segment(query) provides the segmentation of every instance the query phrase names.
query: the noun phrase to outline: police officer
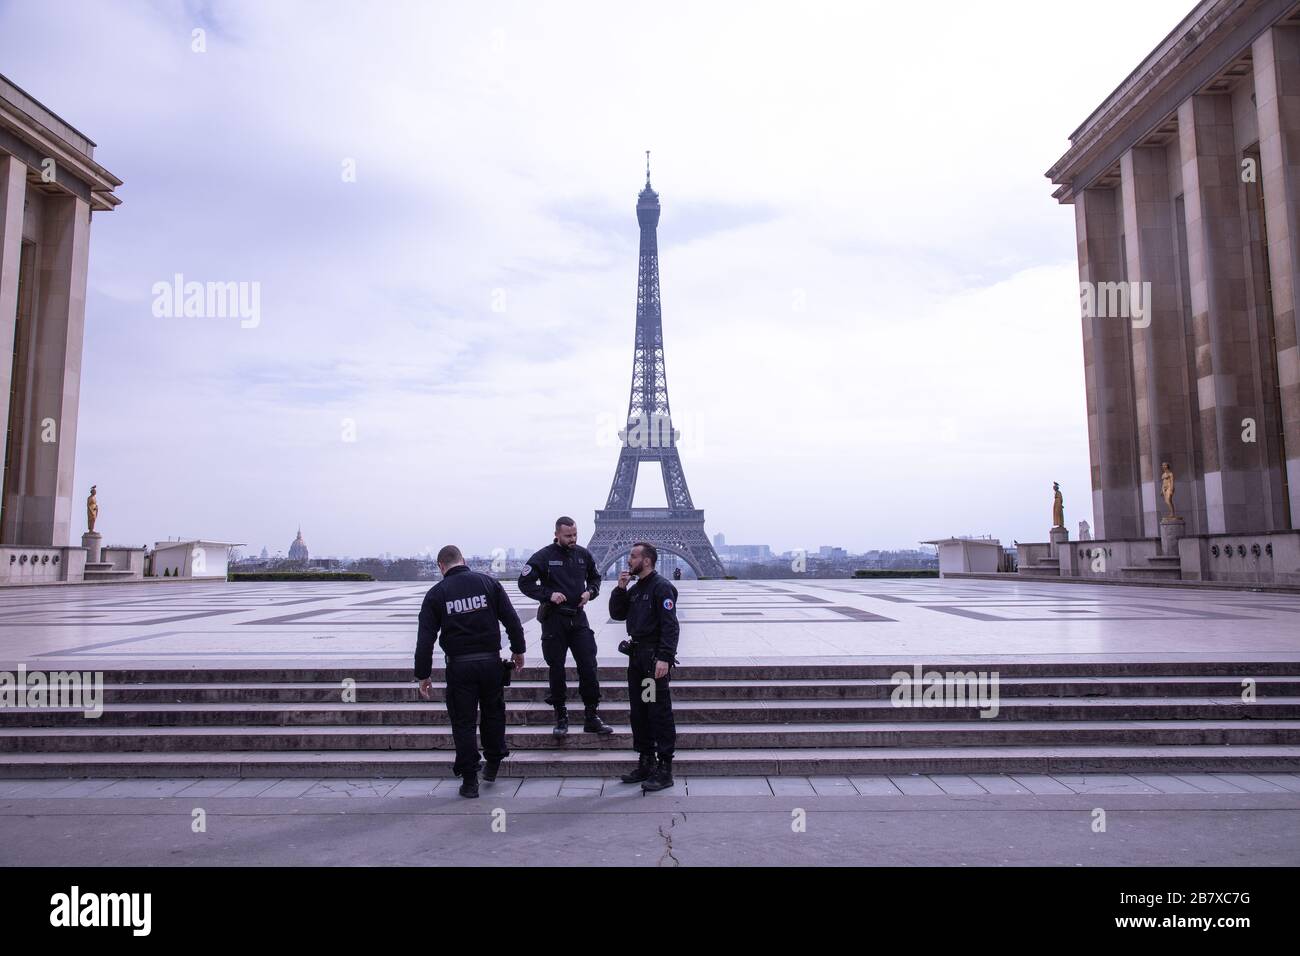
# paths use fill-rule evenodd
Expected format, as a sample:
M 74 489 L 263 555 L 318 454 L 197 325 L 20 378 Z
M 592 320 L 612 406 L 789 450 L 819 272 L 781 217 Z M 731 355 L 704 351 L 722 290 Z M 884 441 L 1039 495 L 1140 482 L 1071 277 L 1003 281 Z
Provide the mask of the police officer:
M 671 666 L 676 663 L 679 629 L 676 610 L 678 592 L 674 585 L 656 571 L 657 551 L 653 545 L 642 541 L 632 547 L 627 570 L 620 572 L 617 586 L 610 593 L 609 612 L 612 619 L 625 621 L 631 644 L 627 674 L 634 746 L 639 755 L 638 768 L 620 778 L 625 783 L 641 783 L 644 791 L 657 791 L 673 786 L 672 767 L 676 736 L 669 683 Z M 631 576 L 637 579 L 634 586 L 628 587 Z
M 542 624 L 542 652 L 549 669 L 549 694 L 546 699 L 555 710 L 554 736 L 560 737 L 568 734 L 567 687 L 565 676 L 566 653 L 572 651 L 579 678 L 579 692 L 585 708 L 584 733 L 613 734 L 613 729 L 601 719 L 597 712 L 601 695 L 597 675 L 596 644 L 584 610 L 587 603 L 598 595 L 601 579 L 595 560 L 587 549 L 576 544 L 577 530 L 574 518 L 563 516 L 556 520 L 554 542 L 532 555 L 520 573 L 518 587 L 522 593 L 540 602 L 538 617 Z
M 475 735 L 480 708 L 483 749 L 486 760 L 482 775 L 487 783 L 496 780 L 500 763 L 508 754 L 505 732 L 504 664 L 500 657 L 501 640 L 499 624 L 506 626 L 514 668 L 523 668 L 526 647 L 521 623 L 501 583 L 488 575 L 470 570 L 464 563 L 462 552 L 453 544 L 440 549 L 436 562 L 444 577 L 427 592 L 419 614 L 414 666 L 421 696 L 431 700 L 432 645 L 440 638 L 446 661 L 446 700 L 456 751 L 453 772 L 462 779 L 459 795 L 469 798 L 479 797 L 478 772 L 481 763 Z

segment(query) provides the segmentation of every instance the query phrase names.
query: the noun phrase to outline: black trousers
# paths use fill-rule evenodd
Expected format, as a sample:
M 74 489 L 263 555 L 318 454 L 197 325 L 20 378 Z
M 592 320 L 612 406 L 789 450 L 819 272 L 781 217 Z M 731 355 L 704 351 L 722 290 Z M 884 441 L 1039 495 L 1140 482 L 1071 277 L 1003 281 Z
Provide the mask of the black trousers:
M 655 665 L 654 647 L 636 647 L 630 657 L 627 672 L 633 745 L 640 755 L 657 754 L 662 757 L 671 757 L 674 753 L 676 735 L 670 688 L 671 673 L 661 678 L 654 679 Z
M 601 697 L 597 673 L 596 641 L 583 612 L 571 617 L 552 610 L 542 626 L 542 652 L 549 669 L 549 692 L 546 702 L 557 707 L 565 704 L 568 689 L 565 674 L 566 655 L 571 650 L 579 677 L 579 692 L 587 713 L 595 713 Z
M 505 732 L 506 720 L 502 663 L 494 654 L 491 659 L 466 661 L 448 660 L 446 666 L 446 704 L 451 723 L 456 752 L 453 772 L 459 776 L 479 770 L 480 756 L 476 738 L 476 727 L 481 713 L 481 731 L 484 754 L 491 760 L 502 760 L 508 755 Z

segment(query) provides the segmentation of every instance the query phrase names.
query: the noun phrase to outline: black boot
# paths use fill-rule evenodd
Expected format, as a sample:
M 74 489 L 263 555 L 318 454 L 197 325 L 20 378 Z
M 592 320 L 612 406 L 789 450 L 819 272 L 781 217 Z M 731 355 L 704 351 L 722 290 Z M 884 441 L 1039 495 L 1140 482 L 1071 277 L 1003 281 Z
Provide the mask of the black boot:
M 639 783 L 646 780 L 653 775 L 656 768 L 656 761 L 653 753 L 639 755 L 639 760 L 636 769 L 620 777 L 621 783 L 630 784 Z
M 485 762 L 483 770 L 483 780 L 488 783 L 495 782 L 497 778 L 500 765 L 500 760 L 495 760 L 488 758 Z
M 555 725 L 552 732 L 555 737 L 561 737 L 567 735 L 569 731 L 567 709 L 563 706 L 557 706 L 555 709 Z
M 659 756 L 657 766 L 649 778 L 642 783 L 642 790 L 648 792 L 659 791 L 674 786 L 674 781 L 671 773 L 672 757 Z
M 603 721 L 598 715 L 595 710 L 586 711 L 584 722 L 583 731 L 587 733 L 594 733 L 602 735 L 608 735 L 614 733 L 614 729 Z
M 462 775 L 462 783 L 458 791 L 461 796 L 467 798 L 475 798 L 479 797 L 479 785 L 476 771 Z

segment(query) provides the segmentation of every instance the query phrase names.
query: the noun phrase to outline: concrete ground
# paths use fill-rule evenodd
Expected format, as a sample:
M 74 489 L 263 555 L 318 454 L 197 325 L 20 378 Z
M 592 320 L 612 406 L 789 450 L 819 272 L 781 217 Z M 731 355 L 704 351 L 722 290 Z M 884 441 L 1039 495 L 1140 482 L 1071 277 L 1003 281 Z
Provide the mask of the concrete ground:
M 1300 653 L 1300 595 L 1059 583 L 934 579 L 803 579 L 768 581 L 681 581 L 678 608 L 682 631 L 678 654 L 683 663 L 729 662 L 914 660 L 918 657 L 1060 660 L 1295 660 Z M 429 585 L 416 583 L 220 583 L 11 589 L 0 613 L 0 666 L 25 663 L 29 669 L 128 667 L 409 666 L 413 659 L 419 605 Z M 621 665 L 625 660 L 615 649 L 626 628 L 608 617 L 606 596 L 600 595 L 589 612 L 602 662 Z M 506 583 L 524 624 L 530 664 L 541 663 L 535 605 Z
M 0 780 L 0 865 L 490 864 L 787 865 L 1300 865 L 1300 787 L 1294 774 L 1179 774 L 680 779 L 676 789 L 652 796 L 602 780 L 503 780 L 473 802 L 456 797 L 452 780 Z M 1007 581 L 796 580 L 681 582 L 682 663 L 953 659 L 1072 661 L 1296 661 L 1300 652 L 1300 596 Z M 415 639 L 415 618 L 426 584 L 223 584 L 22 589 L 6 594 L 0 617 L 0 668 L 24 662 L 28 668 L 410 666 Z M 590 617 L 603 663 L 617 663 L 622 626 L 608 619 L 602 595 Z M 531 664 L 539 662 L 533 605 L 508 587 L 526 624 Z
M 454 795 L 455 781 L 177 780 L 6 781 L 0 801 L 0 864 L 5 865 L 643 865 L 647 866 L 810 865 L 1294 866 L 1300 864 L 1300 775 L 1182 774 L 1144 775 L 925 777 L 680 779 L 675 790 L 650 795 L 612 781 L 502 780 L 471 801 Z

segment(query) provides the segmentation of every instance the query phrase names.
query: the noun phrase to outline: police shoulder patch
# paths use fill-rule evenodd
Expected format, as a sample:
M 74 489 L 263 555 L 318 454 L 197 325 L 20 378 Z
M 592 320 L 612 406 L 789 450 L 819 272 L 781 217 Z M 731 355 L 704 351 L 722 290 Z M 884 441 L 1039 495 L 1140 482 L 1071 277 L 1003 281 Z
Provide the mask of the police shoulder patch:
M 674 601 L 670 598 L 666 598 L 663 602 L 663 606 L 665 610 L 672 610 L 674 606 Z
M 525 564 L 521 570 L 521 576 L 530 576 L 533 572 L 531 565 Z

